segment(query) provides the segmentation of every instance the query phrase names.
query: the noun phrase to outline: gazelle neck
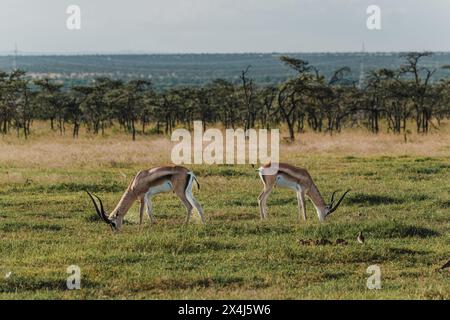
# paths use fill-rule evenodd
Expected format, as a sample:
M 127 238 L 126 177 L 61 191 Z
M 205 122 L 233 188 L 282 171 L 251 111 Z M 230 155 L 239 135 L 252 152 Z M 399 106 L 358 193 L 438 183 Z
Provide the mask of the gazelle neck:
M 324 220 L 327 214 L 327 211 L 326 204 L 318 189 L 315 185 L 314 182 L 311 187 L 307 193 L 308 196 L 313 203 L 315 207 L 320 221 Z
M 111 213 L 109 217 L 111 219 L 116 217 L 119 218 L 123 218 L 127 213 L 137 198 L 136 194 L 131 190 L 127 189 L 122 196 L 119 202 L 116 207 Z

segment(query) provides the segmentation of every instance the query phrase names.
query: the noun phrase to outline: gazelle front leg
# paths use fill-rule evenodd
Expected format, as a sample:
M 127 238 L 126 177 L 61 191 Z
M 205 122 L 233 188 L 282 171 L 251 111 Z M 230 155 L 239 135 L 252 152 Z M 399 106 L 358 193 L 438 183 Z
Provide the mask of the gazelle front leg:
M 305 199 L 305 195 L 304 191 L 300 190 L 297 191 L 298 207 L 298 211 L 299 209 L 298 216 L 300 221 L 301 213 L 303 214 L 303 219 L 305 220 L 307 219 L 306 214 Z
M 265 216 L 265 213 L 261 203 L 263 198 L 265 195 L 265 190 L 263 190 L 261 194 L 258 197 L 258 204 L 260 212 L 260 216 L 261 220 L 264 220 Z
M 258 198 L 259 207 L 260 209 L 260 213 L 261 219 L 267 219 L 268 215 L 267 210 L 268 209 L 267 204 L 267 200 L 272 190 L 272 188 L 268 189 L 266 189 L 262 192 Z
M 140 217 L 139 228 L 140 230 L 143 222 L 143 217 L 146 205 L 145 204 L 145 197 L 143 197 L 142 199 L 141 197 L 140 203 L 140 207 L 139 211 Z
M 260 213 L 261 219 L 265 219 L 268 217 L 268 213 L 267 200 L 272 191 L 276 184 L 276 175 L 263 175 L 260 171 L 260 177 L 263 183 L 264 187 L 263 191 L 262 192 L 259 196 L 258 198 L 258 202 L 260 210 Z
M 184 205 L 186 208 L 186 214 L 185 225 L 188 225 L 190 220 L 190 218 L 192 214 L 193 207 L 187 199 L 182 199 L 182 201 Z
M 263 200 L 266 196 L 265 190 L 263 190 L 261 194 L 258 197 L 258 203 L 260 212 L 260 216 L 261 220 L 264 220 L 266 218 L 266 214 L 262 204 Z
M 153 208 L 151 200 L 151 194 L 149 193 L 148 192 L 145 196 L 145 205 L 147 209 L 147 214 L 150 220 L 151 225 L 152 224 L 155 223 L 154 215 L 153 214 Z

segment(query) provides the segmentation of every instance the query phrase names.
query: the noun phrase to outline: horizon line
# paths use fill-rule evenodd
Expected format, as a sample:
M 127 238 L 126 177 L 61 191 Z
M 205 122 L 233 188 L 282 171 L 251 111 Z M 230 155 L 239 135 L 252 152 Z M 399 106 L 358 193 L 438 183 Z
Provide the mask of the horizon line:
M 410 52 L 421 52 L 444 53 L 450 53 L 450 51 L 416 50 L 383 51 L 373 51 L 369 50 L 361 51 L 349 51 L 344 50 L 340 51 L 273 51 L 269 52 L 264 51 L 258 52 L 259 51 L 237 52 L 173 52 L 129 51 L 105 51 L 91 52 L 87 51 L 73 52 L 52 52 L 14 51 L 0 51 L 0 56 L 4 57 L 11 56 L 72 56 L 119 55 L 225 55 L 252 54 L 256 55 L 261 54 L 267 55 L 296 54 L 359 54 L 363 53 L 368 54 L 398 54 Z

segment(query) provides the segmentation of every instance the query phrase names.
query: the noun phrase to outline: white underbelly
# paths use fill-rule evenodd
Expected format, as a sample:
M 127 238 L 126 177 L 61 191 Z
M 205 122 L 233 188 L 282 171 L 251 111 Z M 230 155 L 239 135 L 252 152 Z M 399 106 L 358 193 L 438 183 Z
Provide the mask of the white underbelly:
M 278 175 L 276 179 L 276 186 L 284 188 L 288 188 L 293 190 L 296 191 L 300 191 L 301 189 L 300 185 L 294 181 L 287 179 L 282 175 Z
M 156 186 L 150 187 L 147 193 L 148 196 L 156 195 L 156 194 L 168 192 L 172 190 L 173 188 L 173 186 L 171 182 L 169 181 L 168 181 Z

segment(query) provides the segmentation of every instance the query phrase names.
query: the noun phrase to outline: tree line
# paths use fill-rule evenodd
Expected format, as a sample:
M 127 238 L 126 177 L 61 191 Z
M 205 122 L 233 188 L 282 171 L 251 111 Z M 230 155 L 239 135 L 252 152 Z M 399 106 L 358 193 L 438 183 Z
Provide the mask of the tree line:
M 92 134 L 103 134 L 107 128 L 117 124 L 135 140 L 137 134 L 156 133 L 170 134 L 174 129 L 180 126 L 190 129 L 194 120 L 201 120 L 205 127 L 220 124 L 227 128 L 243 127 L 247 129 L 260 127 L 269 129 L 274 127 L 287 126 L 289 139 L 293 141 L 298 133 L 308 130 L 332 134 L 346 127 L 365 127 L 372 133 L 380 132 L 382 124 L 387 124 L 387 131 L 396 134 L 407 133 L 407 123 L 414 122 L 417 133 L 427 133 L 433 128 L 439 128 L 442 120 L 450 117 L 450 79 L 432 79 L 438 68 L 450 68 L 449 66 L 438 66 L 434 69 L 423 66 L 422 59 L 431 56 L 432 52 L 411 52 L 400 54 L 404 62 L 397 70 L 384 68 L 370 71 L 359 82 L 351 81 L 346 77 L 351 71 L 348 67 L 339 68 L 329 79 L 320 74 L 320 70 L 304 60 L 283 56 L 279 59 L 295 71 L 295 76 L 278 85 L 258 86 L 251 77 L 251 66 L 242 71 L 238 84 L 220 78 L 204 86 L 175 87 L 161 91 L 155 90 L 150 81 L 142 80 L 121 81 L 103 77 L 95 78 L 90 85 L 76 85 L 66 89 L 62 83 L 46 78 L 35 80 L 30 79 L 24 70 L 15 70 L 8 73 L 0 71 L 0 132 L 5 135 L 13 131 L 26 138 L 32 133 L 33 120 L 47 120 L 51 129 L 65 135 L 67 126 L 71 128 L 71 135 L 76 139 L 82 126 Z

